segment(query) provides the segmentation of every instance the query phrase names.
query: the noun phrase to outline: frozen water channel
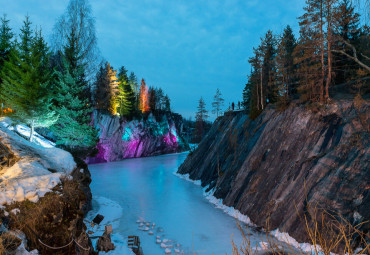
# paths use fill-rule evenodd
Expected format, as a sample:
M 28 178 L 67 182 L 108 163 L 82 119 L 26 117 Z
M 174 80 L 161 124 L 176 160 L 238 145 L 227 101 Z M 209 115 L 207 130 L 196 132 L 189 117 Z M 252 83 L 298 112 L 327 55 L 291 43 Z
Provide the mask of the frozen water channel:
M 106 217 L 101 224 L 112 224 L 114 233 L 112 240 L 122 246 L 126 246 L 125 239 L 130 235 L 139 235 L 145 255 L 165 254 L 166 250 L 172 254 L 195 254 L 223 254 L 232 254 L 231 236 L 238 245 L 242 242 L 241 234 L 237 226 L 236 220 L 211 204 L 204 196 L 202 187 L 177 177 L 174 173 L 186 157 L 188 153 L 180 153 L 155 157 L 132 159 L 117 162 L 89 165 L 92 176 L 93 209 L 86 218 L 91 219 L 97 213 L 101 213 Z M 261 241 L 264 235 L 250 230 L 251 237 L 257 244 Z M 125 254 L 123 247 L 112 254 Z

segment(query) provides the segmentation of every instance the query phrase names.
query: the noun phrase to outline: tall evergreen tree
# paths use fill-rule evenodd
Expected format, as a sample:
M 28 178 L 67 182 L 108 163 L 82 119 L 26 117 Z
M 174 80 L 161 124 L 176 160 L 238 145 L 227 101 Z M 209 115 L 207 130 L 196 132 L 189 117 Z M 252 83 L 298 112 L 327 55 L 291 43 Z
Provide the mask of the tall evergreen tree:
M 222 107 L 224 104 L 224 98 L 223 100 L 222 95 L 219 89 L 217 87 L 216 93 L 214 97 L 214 99 L 212 103 L 213 110 L 212 111 L 213 114 L 216 114 L 217 118 L 219 115 L 220 112 L 221 114 Z
M 164 92 L 163 92 L 162 88 L 157 88 L 159 89 L 155 89 L 156 99 L 156 109 L 159 110 L 164 110 L 165 106 L 164 96 Z
M 119 111 L 120 115 L 125 117 L 129 119 L 132 119 L 136 111 L 136 96 L 132 88 L 130 81 L 131 80 L 127 78 L 127 70 L 123 67 L 121 67 L 118 75 L 119 89 Z
M 81 57 L 77 38 L 75 34 L 76 31 L 72 30 L 68 37 L 68 42 L 64 48 L 62 59 L 61 68 L 55 72 L 55 76 L 54 105 L 54 109 L 59 115 L 59 120 L 51 129 L 57 139 L 57 144 L 71 151 L 78 152 L 88 151 L 88 149 L 95 147 L 98 140 L 97 135 L 97 130 L 91 124 L 92 107 L 85 95 L 87 84 L 83 62 L 79 61 Z
M 201 97 L 199 101 L 196 114 L 195 133 L 196 141 L 199 143 L 204 136 L 205 132 L 205 127 L 206 121 L 208 118 L 209 117 L 208 112 L 206 109 L 206 105 L 202 97 Z
M 128 77 L 129 83 L 131 86 L 134 93 L 137 94 L 139 93 L 139 87 L 137 79 L 137 77 L 134 72 L 131 72 L 129 78 Z
M 337 49 L 343 50 L 349 54 L 351 54 L 351 50 L 339 39 L 342 39 L 350 43 L 356 47 L 359 47 L 360 33 L 361 29 L 359 23 L 360 19 L 360 15 L 356 13 L 352 4 L 351 0 L 343 0 L 340 4 L 336 11 L 335 16 L 335 31 L 333 36 L 337 39 L 335 47 Z M 333 53 L 333 68 L 336 74 L 334 78 L 334 84 L 341 84 L 352 79 L 357 76 L 358 65 L 352 60 L 343 55 L 338 53 Z
M 142 113 L 147 112 L 149 112 L 150 109 L 149 104 L 149 97 L 148 88 L 146 84 L 144 79 L 141 80 L 141 85 L 139 93 L 139 109 Z
M 288 102 L 296 92 L 296 80 L 295 75 L 296 69 L 294 63 L 294 57 L 293 53 L 296 46 L 296 40 L 292 28 L 288 25 L 284 30 L 283 34 L 280 39 L 278 47 L 276 59 L 277 67 L 277 76 L 276 78 L 279 84 L 279 91 L 278 95 L 280 99 L 285 101 L 283 102 Z
M 17 119 L 17 120 L 30 126 L 30 133 L 29 140 L 33 141 L 34 128 L 39 127 L 49 127 L 55 123 L 58 119 L 56 112 L 51 109 L 52 103 L 52 98 L 50 94 L 51 73 L 48 67 L 49 51 L 47 45 L 42 36 L 40 31 L 34 35 L 31 27 L 31 23 L 28 17 L 26 17 L 20 36 L 21 40 L 19 46 L 12 50 L 8 61 L 5 62 L 2 72 L 3 82 L 1 92 L 1 96 L 5 101 L 14 111 L 12 117 Z
M 120 102 L 119 95 L 118 83 L 116 75 L 117 72 L 111 66 L 107 61 L 103 66 L 101 66 L 97 74 L 95 85 L 95 106 L 97 109 L 106 110 L 110 112 L 113 115 L 117 113 L 117 108 Z
M 276 47 L 277 41 L 271 30 L 268 30 L 261 42 L 261 46 L 263 62 L 262 71 L 263 80 L 262 83 L 266 90 L 266 99 L 267 103 L 274 103 L 277 101 L 278 89 L 275 78 L 276 78 L 276 65 L 275 61 L 276 53 Z
M 157 91 L 154 87 L 149 87 L 148 94 L 148 101 L 149 107 L 151 112 L 156 113 L 157 109 L 158 111 L 157 105 L 158 107 L 157 100 L 158 102 Z
M 300 31 L 300 36 L 298 46 L 296 47 L 295 58 L 298 69 L 299 85 L 298 89 L 303 100 L 322 101 L 324 100 L 324 76 L 325 72 L 324 59 L 324 19 L 323 0 L 307 0 L 304 8 L 305 12 L 299 19 Z
M 2 79 L 1 72 L 5 62 L 9 60 L 10 52 L 13 46 L 13 44 L 12 40 L 14 35 L 10 27 L 9 26 L 9 20 L 7 19 L 5 13 L 4 15 L 0 20 L 1 24 L 0 25 L 0 89 L 1 91 L 1 87 Z M 1 102 L 2 101 L 0 97 L 0 104 Z
M 172 112 L 171 111 L 170 99 L 168 95 L 166 94 L 164 98 L 164 110 L 168 112 Z

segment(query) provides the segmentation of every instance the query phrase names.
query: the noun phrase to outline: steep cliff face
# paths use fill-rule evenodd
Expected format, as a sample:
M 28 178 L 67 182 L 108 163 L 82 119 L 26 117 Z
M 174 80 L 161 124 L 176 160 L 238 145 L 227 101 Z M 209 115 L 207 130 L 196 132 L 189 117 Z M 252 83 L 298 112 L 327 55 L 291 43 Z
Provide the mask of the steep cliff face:
M 268 218 L 271 230 L 278 228 L 282 231 L 287 232 L 301 242 L 308 241 L 302 222 L 298 214 L 303 215 L 308 209 L 307 204 L 315 204 L 341 214 L 352 223 L 362 222 L 370 219 L 370 152 L 369 141 L 370 119 L 370 102 L 364 102 L 357 104 L 347 101 L 340 101 L 319 109 L 313 110 L 301 105 L 291 106 L 282 113 L 271 108 L 264 111 L 256 120 L 252 121 L 243 113 L 233 113 L 218 119 L 208 134 L 199 145 L 195 152 L 191 153 L 177 172 L 189 175 L 191 179 L 201 180 L 202 185 L 214 190 L 214 196 L 223 200 L 225 205 L 234 207 L 247 216 L 257 225 L 265 228 Z M 364 232 L 369 231 L 369 223 L 363 226 Z
M 159 155 L 169 153 L 180 152 L 188 149 L 188 145 L 181 135 L 182 131 L 182 119 L 180 115 L 174 114 L 170 114 L 162 115 L 157 121 L 153 115 L 149 115 L 147 120 L 120 121 L 119 117 L 104 114 L 95 110 L 93 117 L 95 126 L 99 131 L 99 136 L 100 140 L 97 146 L 99 152 L 95 157 L 86 159 L 88 163 L 95 163 L 115 161 L 123 159 Z

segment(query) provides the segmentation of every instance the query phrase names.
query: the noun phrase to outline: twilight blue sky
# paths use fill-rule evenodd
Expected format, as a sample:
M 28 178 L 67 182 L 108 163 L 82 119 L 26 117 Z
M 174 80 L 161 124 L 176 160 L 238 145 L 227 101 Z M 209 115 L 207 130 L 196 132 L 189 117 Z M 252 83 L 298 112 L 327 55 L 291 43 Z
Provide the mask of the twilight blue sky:
M 272 29 L 275 33 L 280 33 L 287 24 L 291 25 L 296 33 L 298 32 L 298 23 L 296 18 L 303 13 L 304 0 L 90 0 L 96 20 L 98 43 L 102 56 L 112 64 L 115 69 L 123 65 L 130 71 L 134 71 L 140 80 L 143 76 L 148 85 L 162 87 L 172 100 L 172 109 L 186 117 L 193 117 L 200 95 L 205 99 L 208 109 L 211 110 L 211 102 L 217 88 L 219 87 L 225 99 L 225 108 L 233 101 L 241 100 L 241 95 L 250 67 L 247 61 L 252 54 L 252 47 L 257 46 L 261 37 L 268 29 Z M 42 26 L 45 37 L 49 39 L 55 21 L 65 10 L 69 0 L 0 0 L 0 15 L 5 13 L 11 21 L 11 26 L 18 32 L 25 15 L 29 14 L 33 25 Z

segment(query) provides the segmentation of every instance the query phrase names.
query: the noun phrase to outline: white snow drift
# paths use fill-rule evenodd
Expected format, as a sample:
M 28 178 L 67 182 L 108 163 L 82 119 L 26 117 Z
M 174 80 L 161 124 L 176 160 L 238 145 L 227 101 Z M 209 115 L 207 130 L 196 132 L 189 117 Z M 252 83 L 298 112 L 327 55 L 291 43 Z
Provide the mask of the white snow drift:
M 43 196 L 58 184 L 62 175 L 69 175 L 76 166 L 71 154 L 63 150 L 54 147 L 54 144 L 35 132 L 34 144 L 30 142 L 23 137 L 29 133 L 29 128 L 23 125 L 13 125 L 12 121 L 8 118 L 4 118 L 0 120 L 0 136 L 1 142 L 9 148 L 19 160 L 12 166 L 8 168 L 6 167 L 0 171 L 0 205 L 6 204 L 16 201 L 22 201 L 27 199 L 33 202 L 37 202 L 39 198 Z

